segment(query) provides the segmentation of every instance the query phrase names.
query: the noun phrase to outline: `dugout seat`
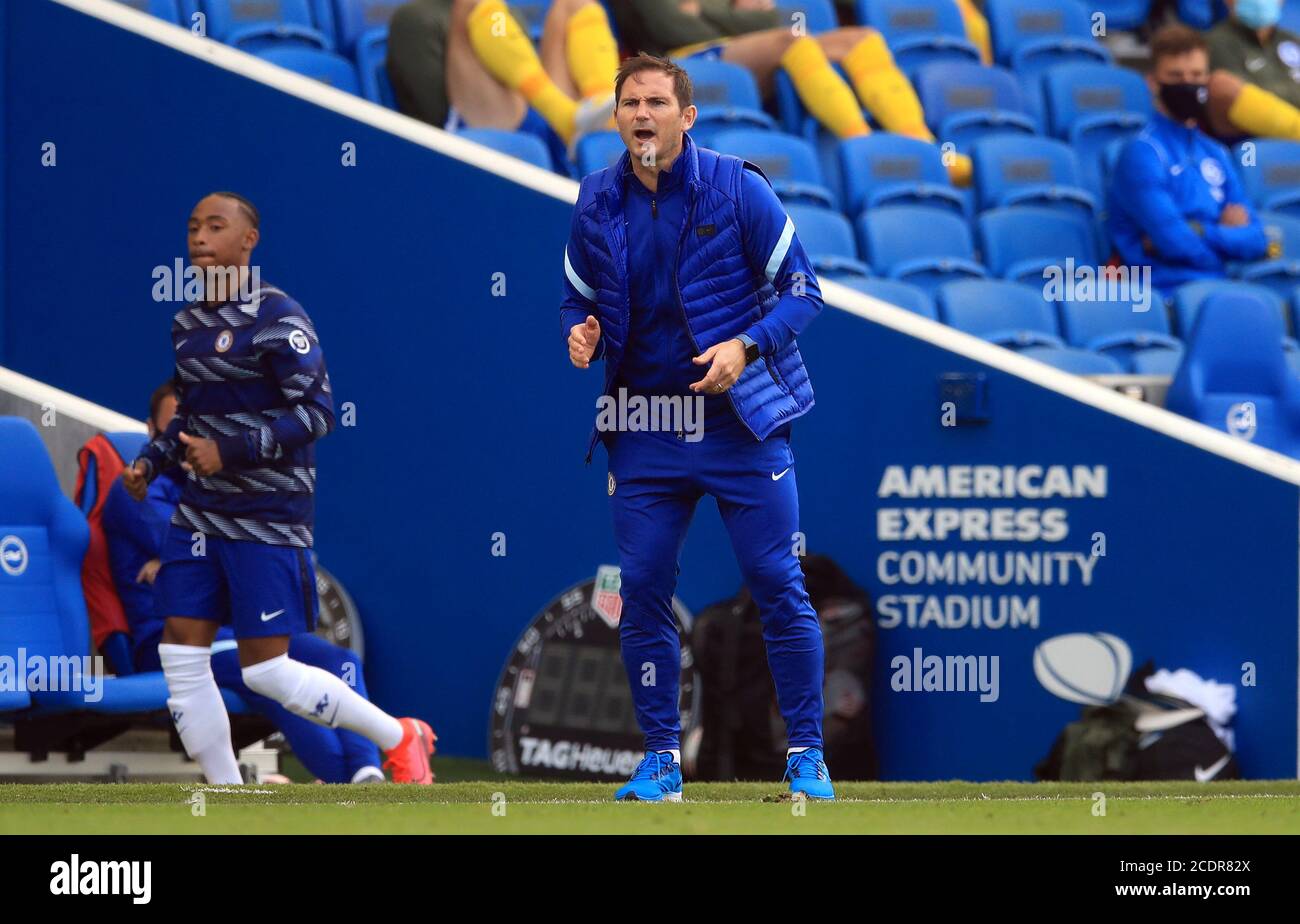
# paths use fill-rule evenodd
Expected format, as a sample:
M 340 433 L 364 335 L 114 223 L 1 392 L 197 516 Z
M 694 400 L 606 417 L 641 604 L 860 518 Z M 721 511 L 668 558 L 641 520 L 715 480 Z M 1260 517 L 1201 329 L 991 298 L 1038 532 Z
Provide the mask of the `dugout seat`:
M 804 203 L 837 208 L 835 197 L 827 186 L 814 148 L 810 143 L 798 137 L 781 132 L 750 129 L 734 129 L 718 133 L 713 140 L 717 151 L 744 158 L 760 167 L 781 199 L 788 204 Z
M 864 209 L 885 205 L 916 204 L 949 209 L 962 216 L 966 209 L 961 193 L 952 185 L 938 145 L 921 140 L 884 132 L 878 132 L 870 135 L 839 141 L 837 151 L 843 182 L 846 214 L 857 215 Z
M 941 320 L 953 327 L 999 345 L 1018 350 L 1035 346 L 1064 347 L 1053 304 L 1045 300 L 1041 292 L 1027 285 L 997 279 L 969 279 L 945 283 L 937 289 Z
M 972 146 L 973 178 L 980 210 L 1002 206 L 1031 205 L 1092 218 L 1098 210 L 1098 201 L 1084 189 L 1079 163 L 1073 150 L 1064 143 L 1053 139 L 1034 137 L 998 136 L 981 139 Z
M 1266 287 L 1229 279 L 1203 279 L 1185 283 L 1174 290 L 1172 298 L 1173 317 L 1176 328 L 1174 332 L 1185 340 L 1189 337 L 1202 304 L 1212 295 L 1228 292 L 1237 292 L 1251 295 L 1273 308 L 1282 320 L 1284 333 L 1287 328 L 1287 312 L 1284 300 L 1277 292 Z
M 576 163 L 579 177 L 583 177 L 616 163 L 627 148 L 617 131 L 603 131 L 587 134 L 579 140 L 576 149 Z
M 484 128 L 466 128 L 456 133 L 462 137 L 547 170 L 553 170 L 552 158 L 545 142 L 536 135 L 528 132 L 512 131 Z
M 331 51 L 335 48 L 333 38 L 317 27 L 308 0 L 203 0 L 203 10 L 206 16 L 208 36 L 218 41 L 251 52 L 283 47 L 303 47 Z
M 147 13 L 172 24 L 189 25 L 186 21 L 182 19 L 182 11 L 177 0 L 117 0 L 122 4 L 133 8 L 141 12 Z
M 851 222 L 840 212 L 813 205 L 792 205 L 787 207 L 787 213 L 794 225 L 798 237 L 818 276 L 837 278 L 842 275 L 870 276 L 870 269 L 860 260 Z
M 1128 68 L 1091 64 L 1066 64 L 1051 68 L 1043 74 L 1042 81 L 1048 133 L 1068 143 L 1077 156 L 1091 188 L 1103 190 L 1102 159 L 1110 148 L 1118 151 L 1117 141 L 1130 138 L 1146 124 L 1153 111 L 1150 94 L 1142 77 Z
M 1037 73 L 1061 63 L 1110 63 L 1110 53 L 1092 34 L 1091 8 L 1079 0 L 988 0 L 984 9 L 989 22 L 994 57 L 997 62 L 1023 74 Z
M 1102 0 L 1091 7 L 1104 15 L 1107 30 L 1124 31 L 1132 31 L 1143 25 L 1151 13 L 1152 0 Z
M 776 121 L 763 110 L 759 91 L 752 74 L 742 66 L 714 58 L 695 57 L 682 60 L 682 66 L 691 78 L 698 115 L 695 124 L 691 130 L 692 137 L 700 146 L 712 148 L 714 138 L 719 132 L 731 129 L 750 128 L 772 131 L 777 129 Z
M 314 0 L 318 27 L 327 32 L 331 29 L 339 50 L 346 54 L 352 54 L 363 38 L 386 37 L 389 24 L 394 13 L 407 0 Z
M 977 224 L 984 261 L 991 275 L 1041 286 L 1045 282 L 1044 269 L 1056 265 L 1062 265 L 1072 257 L 1076 266 L 1096 266 L 1096 245 L 1092 224 L 1082 218 L 1036 206 L 1013 206 L 988 210 L 978 217 Z
M 914 83 L 928 124 L 940 142 L 951 142 L 963 153 L 979 138 L 999 134 L 1032 135 L 1038 133 L 1038 125 L 1029 113 L 1020 85 L 1014 75 L 1001 68 L 970 62 L 935 62 L 917 69 Z
M 1170 333 L 1168 316 L 1161 297 L 1153 291 L 1147 302 L 1099 297 L 1085 301 L 1062 301 L 1058 303 L 1063 333 L 1068 344 L 1104 354 L 1116 359 L 1128 371 L 1143 374 L 1173 375 L 1183 355 L 1183 344 Z
M 954 0 L 857 0 L 859 23 L 875 28 L 882 34 L 899 67 L 907 74 L 924 65 L 935 62 L 966 62 L 980 64 L 980 51 L 967 37 L 961 14 Z
M 1258 209 L 1300 217 L 1300 142 L 1285 140 L 1258 138 L 1238 144 L 1234 150 L 1234 162 L 1241 167 L 1238 171 L 1243 187 L 1253 203 Z
M 931 320 L 938 320 L 938 312 L 933 298 L 923 288 L 901 281 L 871 277 L 866 277 L 838 279 L 834 281 L 898 307 L 903 308 Z
M 1245 281 L 1264 286 L 1286 299 L 1300 281 L 1300 217 L 1272 212 L 1259 212 L 1258 217 L 1269 240 L 1277 246 L 1279 252 L 1277 257 L 1244 264 L 1237 267 L 1236 275 Z
M 1300 458 L 1300 380 L 1290 371 L 1282 345 L 1283 321 L 1273 305 L 1250 293 L 1224 289 L 1204 299 L 1187 342 L 1186 355 L 1166 397 L 1166 408 L 1248 441 Z
M 257 57 L 276 65 L 329 85 L 335 88 L 358 96 L 362 95 L 356 69 L 350 60 L 329 52 L 305 48 L 280 46 L 256 52 Z
M 369 100 L 392 109 L 397 110 L 394 92 L 386 68 L 387 46 L 387 32 L 370 32 L 359 38 L 355 50 L 355 57 L 362 95 Z
M 89 625 L 81 582 L 81 568 L 90 533 L 82 512 L 60 490 L 55 471 L 36 428 L 28 421 L 17 417 L 0 417 L 0 455 L 12 477 L 0 478 L 0 654 L 17 660 L 20 647 L 28 658 L 79 658 L 91 654 Z M 88 702 L 84 690 L 26 690 L 25 675 L 18 678 L 24 689 L 0 693 L 0 711 L 26 709 L 27 717 L 77 712 L 118 714 L 151 712 L 166 708 L 167 688 L 161 672 L 104 678 L 99 701 Z M 243 702 L 233 695 L 225 697 L 232 715 L 247 712 Z M 81 661 L 71 661 L 71 678 L 79 678 Z
M 857 227 L 863 256 L 876 272 L 890 278 L 910 282 L 932 293 L 942 283 L 959 279 L 986 276 L 984 267 L 977 262 L 969 227 L 965 221 L 950 211 L 922 206 L 883 206 L 865 211 L 858 220 Z
M 1060 370 L 1078 375 L 1112 375 L 1123 374 L 1125 370 L 1113 358 L 1087 350 L 1068 347 L 1037 346 L 1020 350 L 1021 355 L 1040 361 Z

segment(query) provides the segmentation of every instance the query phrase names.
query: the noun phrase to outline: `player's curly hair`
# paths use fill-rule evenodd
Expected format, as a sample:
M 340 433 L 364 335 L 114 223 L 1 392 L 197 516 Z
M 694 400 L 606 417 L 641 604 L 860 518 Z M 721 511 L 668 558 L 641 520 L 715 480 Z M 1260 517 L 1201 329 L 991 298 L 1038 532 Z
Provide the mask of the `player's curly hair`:
M 631 75 L 649 70 L 658 70 L 673 78 L 674 94 L 682 110 L 693 104 L 693 86 L 689 76 L 685 70 L 666 57 L 658 57 L 641 52 L 636 55 L 628 58 L 620 65 L 615 82 L 615 101 L 620 98 L 623 84 Z

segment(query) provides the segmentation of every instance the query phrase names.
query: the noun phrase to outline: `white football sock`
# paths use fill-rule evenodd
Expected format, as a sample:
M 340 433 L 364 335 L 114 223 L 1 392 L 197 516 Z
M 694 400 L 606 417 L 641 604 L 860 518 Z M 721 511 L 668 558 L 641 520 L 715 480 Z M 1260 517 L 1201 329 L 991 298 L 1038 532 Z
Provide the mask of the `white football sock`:
M 157 648 L 169 691 L 168 708 L 187 754 L 199 764 L 208 782 L 212 784 L 239 784 L 243 782 L 232 746 L 229 717 L 211 669 L 210 648 L 163 643 Z
M 366 737 L 385 750 L 396 747 L 404 737 L 401 723 L 361 696 L 339 677 L 325 670 L 293 660 L 286 654 L 243 668 L 242 673 L 244 681 L 250 689 L 278 702 L 291 712 L 323 725 L 346 728 Z
M 810 748 L 806 746 L 804 747 L 799 747 L 789 748 L 787 751 L 787 758 L 795 754 L 803 752 L 810 749 Z
M 660 750 L 658 753 L 664 753 L 671 754 L 674 762 L 680 765 L 681 761 L 679 749 Z
M 360 768 L 349 781 L 354 784 L 371 783 L 382 783 L 386 781 L 383 771 L 379 767 L 369 766 Z

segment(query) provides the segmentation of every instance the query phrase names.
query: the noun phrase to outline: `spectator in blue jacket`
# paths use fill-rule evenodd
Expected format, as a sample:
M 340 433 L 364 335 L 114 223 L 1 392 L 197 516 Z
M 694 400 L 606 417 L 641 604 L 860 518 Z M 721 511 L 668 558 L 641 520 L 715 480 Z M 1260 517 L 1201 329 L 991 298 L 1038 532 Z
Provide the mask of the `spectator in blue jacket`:
M 104 505 L 102 522 L 108 544 L 112 575 L 132 632 L 132 654 L 136 671 L 161 671 L 158 649 L 165 621 L 154 608 L 154 582 L 160 567 L 160 550 L 173 512 L 180 499 L 184 473 L 177 469 L 161 472 L 149 486 L 144 503 L 133 502 L 120 478 L 114 481 Z M 323 726 L 291 713 L 275 701 L 251 691 L 243 681 L 234 637 L 230 626 L 222 626 L 212 647 L 212 669 L 218 685 L 239 695 L 249 705 L 276 725 L 307 769 L 325 783 L 384 782 L 377 745 L 355 732 Z M 290 657 L 332 672 L 351 684 L 361 696 L 367 696 L 361 665 L 355 654 L 312 634 L 298 634 L 290 639 Z M 178 407 L 174 386 L 168 380 L 152 394 L 148 425 L 150 439 L 165 431 Z
M 1259 260 L 1269 255 L 1270 244 L 1244 193 L 1228 151 L 1202 131 L 1208 98 L 1209 62 L 1205 39 L 1198 33 L 1181 25 L 1160 29 L 1151 43 L 1151 67 L 1147 77 L 1156 112 L 1146 127 L 1123 148 L 1112 176 L 1108 228 L 1121 262 L 1129 266 L 1151 265 L 1153 285 L 1164 294 L 1188 280 L 1225 277 L 1227 262 Z

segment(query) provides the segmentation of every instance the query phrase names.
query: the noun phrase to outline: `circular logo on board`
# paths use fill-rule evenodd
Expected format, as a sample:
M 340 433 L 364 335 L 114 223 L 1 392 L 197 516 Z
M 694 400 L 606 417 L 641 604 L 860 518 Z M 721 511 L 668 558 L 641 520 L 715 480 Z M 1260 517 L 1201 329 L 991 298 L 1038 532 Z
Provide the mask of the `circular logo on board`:
M 25 544 L 19 537 L 12 535 L 7 535 L 0 539 L 0 567 L 6 574 L 16 577 L 24 573 L 27 568 L 29 560 L 28 550 Z
M 230 349 L 233 344 L 233 333 L 229 330 L 223 330 L 216 339 L 215 344 L 216 352 L 223 353 Z
M 1254 402 L 1248 401 L 1233 404 L 1228 411 L 1226 419 L 1226 424 L 1229 434 L 1247 440 L 1252 440 L 1257 428 L 1256 406 Z
M 1279 58 L 1283 64 L 1292 69 L 1300 68 L 1300 47 L 1294 41 L 1284 41 L 1278 44 L 1277 53 Z
M 297 353 L 305 355 L 310 352 L 311 346 L 309 339 L 303 331 L 299 330 L 295 330 L 288 336 L 288 343 Z

